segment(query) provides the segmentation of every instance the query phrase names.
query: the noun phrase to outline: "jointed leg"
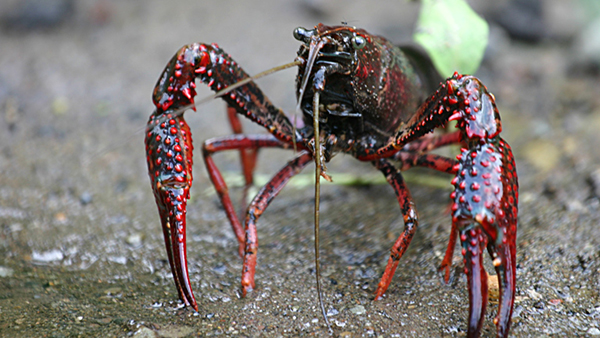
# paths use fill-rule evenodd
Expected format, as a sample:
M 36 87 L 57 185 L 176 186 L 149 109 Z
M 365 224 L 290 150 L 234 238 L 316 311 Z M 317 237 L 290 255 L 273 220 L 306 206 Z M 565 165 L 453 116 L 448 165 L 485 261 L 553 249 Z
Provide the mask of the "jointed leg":
M 245 183 L 242 194 L 241 201 L 240 205 L 245 206 L 247 201 L 247 193 L 249 188 L 253 182 L 253 174 L 256 164 L 256 160 L 258 153 L 259 148 L 251 148 L 249 149 L 240 149 L 240 160 Z M 228 106 L 227 110 L 228 114 L 228 118 L 233 132 L 238 135 L 243 133 L 242 125 L 238 115 L 235 107 Z
M 446 133 L 438 135 L 426 136 L 411 142 L 404 146 L 402 149 L 404 151 L 423 153 L 439 148 L 443 146 L 454 144 L 460 144 L 463 139 L 461 131 L 453 131 L 455 132 Z
M 454 250 L 456 246 L 456 240 L 458 235 L 458 231 L 454 222 L 453 222 L 451 226 L 450 236 L 445 255 L 439 268 L 440 271 L 444 271 L 444 281 L 448 284 L 450 277 L 450 270 L 452 263 L 452 259 L 454 254 Z
M 388 160 L 381 159 L 373 162 L 376 167 L 383 173 L 387 180 L 393 188 L 400 206 L 404 221 L 404 230 L 391 249 L 391 254 L 386 267 L 385 271 L 377 288 L 375 299 L 380 299 L 389 286 L 400 259 L 408 247 L 416 231 L 418 224 L 417 213 L 412 198 L 399 169 L 395 168 Z
M 456 166 L 458 163 L 457 161 L 437 154 L 422 154 L 411 152 L 399 151 L 393 158 L 401 162 L 401 170 L 404 171 L 416 166 L 424 167 L 451 174 L 456 174 L 457 169 Z
M 312 161 L 312 155 L 306 151 L 302 151 L 291 161 L 276 174 L 260 191 L 249 205 L 245 222 L 245 230 L 246 234 L 245 241 L 243 270 L 242 273 L 242 295 L 245 296 L 248 292 L 253 290 L 255 286 L 254 276 L 257 259 L 258 239 L 257 235 L 256 222 L 268 206 L 273 198 L 280 192 L 290 179 L 301 171 L 306 165 Z
M 230 198 L 227 186 L 219 170 L 213 160 L 212 155 L 217 152 L 227 150 L 234 150 L 239 149 L 242 154 L 249 149 L 255 150 L 266 147 L 273 147 L 286 148 L 288 145 L 278 140 L 271 135 L 234 135 L 225 137 L 211 139 L 204 142 L 203 147 L 203 155 L 208 174 L 218 194 L 239 244 L 239 253 L 243 258 L 245 234 L 232 202 Z
M 401 168 L 403 171 L 415 166 L 425 167 L 430 168 L 435 170 L 452 174 L 456 174 L 456 170 L 457 161 L 440 155 L 430 154 L 428 152 L 443 146 L 455 144 L 462 144 L 463 138 L 460 130 L 455 132 L 439 135 L 431 136 L 427 136 L 409 143 L 391 157 L 393 159 L 401 162 Z
M 435 154 L 422 154 L 410 151 L 405 151 L 403 150 L 394 155 L 394 159 L 401 162 L 401 170 L 408 170 L 409 168 L 417 166 L 430 168 L 438 171 L 456 175 L 458 168 L 458 161 Z M 450 268 L 452 264 L 452 259 L 456 243 L 458 232 L 455 224 L 452 224 L 449 241 L 444 258 L 439 269 L 445 271 L 444 279 L 446 283 L 449 281 L 450 273 Z M 420 147 L 426 143 L 420 143 Z M 435 144 L 439 146 L 440 142 Z
M 460 130 L 455 132 L 421 139 L 411 142 L 400 151 L 394 155 L 393 159 L 401 162 L 401 170 L 407 170 L 412 167 L 418 166 L 433 169 L 438 171 L 456 175 L 459 161 L 435 154 L 424 153 L 442 146 L 453 144 L 461 143 L 462 137 Z M 457 238 L 458 232 L 455 225 L 453 224 L 450 232 L 450 236 L 446 252 L 443 260 L 439 269 L 445 271 L 444 279 L 446 283 L 449 281 L 451 264 Z

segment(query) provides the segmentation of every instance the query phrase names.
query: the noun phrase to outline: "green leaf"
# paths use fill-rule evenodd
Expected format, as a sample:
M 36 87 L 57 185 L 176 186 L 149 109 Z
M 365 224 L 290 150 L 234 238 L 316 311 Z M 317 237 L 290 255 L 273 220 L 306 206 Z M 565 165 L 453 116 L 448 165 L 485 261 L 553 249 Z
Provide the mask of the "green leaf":
M 473 74 L 478 69 L 488 42 L 489 28 L 486 21 L 473 11 L 464 0 L 422 0 L 422 6 L 414 36 L 414 40 L 424 47 L 431 58 L 438 72 L 444 77 L 449 77 L 456 71 L 462 74 Z

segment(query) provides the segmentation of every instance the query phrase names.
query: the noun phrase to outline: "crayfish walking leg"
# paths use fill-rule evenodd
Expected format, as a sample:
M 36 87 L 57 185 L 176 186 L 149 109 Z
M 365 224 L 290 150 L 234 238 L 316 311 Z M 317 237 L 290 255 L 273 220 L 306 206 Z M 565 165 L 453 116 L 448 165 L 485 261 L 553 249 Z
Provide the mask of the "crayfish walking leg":
M 377 289 L 375 299 L 379 299 L 387 289 L 389 285 L 401 258 L 408 247 L 416 231 L 418 225 L 417 214 L 415 206 L 409 191 L 401 174 L 400 170 L 396 169 L 387 159 L 379 159 L 373 163 L 384 175 L 389 184 L 392 186 L 397 197 L 403 217 L 405 227 L 403 232 L 397 240 L 390 252 L 392 252 L 385 270 Z
M 268 147 L 275 147 L 286 148 L 288 145 L 277 140 L 273 135 L 266 135 L 235 135 L 211 139 L 204 142 L 203 147 L 203 153 L 205 165 L 210 178 L 224 208 L 226 214 L 238 240 L 240 257 L 244 257 L 246 242 L 246 234 L 242 227 L 231 200 L 227 186 L 223 178 L 212 157 L 213 154 L 222 151 L 239 149 L 243 161 L 250 159 L 247 150 L 250 150 L 250 156 L 254 157 L 257 149 Z M 251 183 L 252 175 L 245 171 L 246 181 L 246 189 L 248 184 Z

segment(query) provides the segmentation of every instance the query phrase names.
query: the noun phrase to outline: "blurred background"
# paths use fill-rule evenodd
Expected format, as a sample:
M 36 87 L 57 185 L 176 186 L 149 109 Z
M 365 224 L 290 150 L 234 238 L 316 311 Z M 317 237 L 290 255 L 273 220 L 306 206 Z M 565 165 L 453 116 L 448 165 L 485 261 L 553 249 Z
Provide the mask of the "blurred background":
M 260 250 L 255 293 L 241 300 L 238 293 L 241 265 L 234 236 L 208 180 L 199 151 L 202 140 L 230 133 L 222 101 L 213 101 L 186 115 L 196 142 L 195 180 L 188 212 L 188 256 L 192 283 L 201 312 L 180 309 L 165 253 L 159 220 L 148 180 L 143 143 L 145 123 L 153 109 L 150 95 L 161 71 L 179 47 L 194 42 L 216 42 L 251 74 L 294 60 L 299 44 L 291 35 L 294 27 L 346 23 L 386 37 L 397 44 L 410 42 L 420 3 L 387 0 L 376 3 L 320 0 L 243 2 L 229 1 L 3 0 L 0 4 L 0 337 L 49 337 L 94 336 L 171 337 L 222 335 L 241 336 L 319 336 L 326 333 L 316 300 L 312 240 L 312 169 L 282 192 L 259 221 Z M 513 146 L 520 180 L 517 293 L 511 333 L 515 336 L 600 336 L 600 99 L 600 2 L 593 0 L 475 0 L 467 2 L 490 23 L 490 41 L 483 64 L 477 74 L 495 95 L 503 119 L 503 137 Z M 451 177 L 424 170 L 410 170 L 406 176 L 420 214 L 420 229 L 402 262 L 384 300 L 371 301 L 391 248 L 403 226 L 394 193 L 388 185 L 377 183 L 357 186 L 329 184 L 322 187 L 321 242 L 325 303 L 336 337 L 465 336 L 469 296 L 460 255 L 456 252 L 451 281 L 445 285 L 438 269 L 446 247 L 450 226 L 448 210 Z M 257 82 L 273 102 L 288 112 L 295 111 L 294 70 L 285 70 Z M 372 166 L 340 155 L 329 166 L 329 175 L 379 176 Z M 265 181 L 292 157 L 290 151 L 262 151 L 256 177 Z M 222 153 L 216 157 L 235 194 L 239 168 L 237 153 Z M 484 336 L 494 336 L 495 305 L 492 298 L 484 328 Z M 199 84 L 199 98 L 211 93 Z M 264 132 L 247 122 L 248 132 Z M 431 183 L 446 180 L 446 187 Z

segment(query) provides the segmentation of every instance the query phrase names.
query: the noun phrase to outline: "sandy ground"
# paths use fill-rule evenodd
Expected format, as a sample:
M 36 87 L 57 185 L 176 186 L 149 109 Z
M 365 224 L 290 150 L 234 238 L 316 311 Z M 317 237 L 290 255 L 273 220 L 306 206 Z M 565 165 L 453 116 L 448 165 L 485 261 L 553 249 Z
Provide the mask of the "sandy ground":
M 29 29 L 2 27 L 0 40 L 0 337 L 132 336 L 136 337 L 237 336 L 323 336 L 327 333 L 317 307 L 312 250 L 312 186 L 301 181 L 282 192 L 259 222 L 260 245 L 256 292 L 242 300 L 238 294 L 240 263 L 235 239 L 208 180 L 197 151 L 193 195 L 188 208 L 188 244 L 190 272 L 201 312 L 180 309 L 163 248 L 162 233 L 147 175 L 143 143 L 145 122 L 152 109 L 151 92 L 161 70 L 179 46 L 196 41 L 217 42 L 252 74 L 294 59 L 298 45 L 291 35 L 296 26 L 310 27 L 319 22 L 334 24 L 344 21 L 401 42 L 410 40 L 418 5 L 401 1 L 378 1 L 377 5 L 336 1 L 324 5 L 318 1 L 263 1 L 259 3 L 182 1 L 173 2 L 88 0 L 76 2 L 66 21 L 56 27 Z M 600 150 L 600 78 L 597 68 L 587 67 L 576 39 L 584 27 L 577 1 L 545 1 L 546 37 L 536 43 L 516 42 L 497 26 L 493 26 L 490 51 L 478 75 L 495 94 L 503 118 L 504 136 L 515 150 L 521 189 L 518 239 L 517 296 L 511 334 L 515 336 L 600 336 Z M 451 178 L 418 169 L 406 175 L 420 214 L 421 226 L 383 301 L 373 302 L 372 297 L 392 243 L 403 227 L 393 192 L 385 183 L 360 186 L 324 185 L 322 189 L 322 259 L 325 302 L 336 337 L 465 336 L 468 301 L 460 257 L 456 257 L 451 281 L 447 286 L 437 271 L 447 244 L 450 221 L 447 212 Z M 222 102 L 215 101 L 186 116 L 193 130 L 197 148 L 204 139 L 229 133 Z M 258 81 L 266 93 L 286 111 L 294 111 L 294 70 L 288 70 Z M 378 176 L 371 166 L 340 155 L 329 167 L 331 175 Z M 284 151 L 264 151 L 256 175 L 266 180 L 292 156 Z M 219 164 L 232 180 L 240 170 L 236 153 L 218 155 Z M 482 335 L 495 336 L 493 317 L 497 306 L 491 304 Z M 499 12 L 478 0 L 474 6 L 491 17 Z M 448 180 L 445 189 L 417 182 L 419 178 L 429 181 Z M 247 124 L 247 130 L 260 133 L 260 128 Z

